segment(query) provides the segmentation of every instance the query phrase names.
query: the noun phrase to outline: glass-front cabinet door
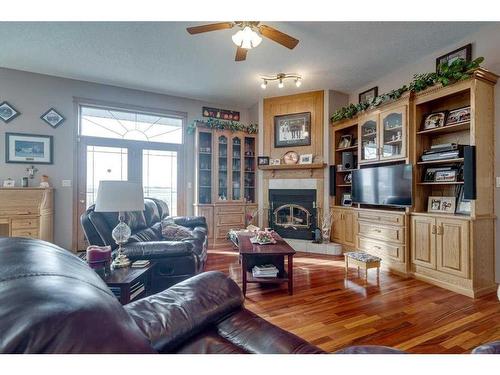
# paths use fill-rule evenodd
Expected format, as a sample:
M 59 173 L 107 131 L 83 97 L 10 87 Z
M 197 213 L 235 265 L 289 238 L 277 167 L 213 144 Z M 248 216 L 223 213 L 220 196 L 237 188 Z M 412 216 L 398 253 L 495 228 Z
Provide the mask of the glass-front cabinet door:
M 378 144 L 378 116 L 370 116 L 361 121 L 359 127 L 359 131 L 361 140 L 360 145 L 360 156 L 359 161 L 360 163 L 372 161 L 375 161 L 379 159 Z
M 380 113 L 381 129 L 381 151 L 380 160 L 392 159 L 401 158 L 406 156 L 406 106 L 402 106 Z
M 244 146 L 244 201 L 251 203 L 256 203 L 256 180 L 255 182 L 256 174 L 256 162 L 255 158 L 256 154 L 256 139 L 253 137 L 245 137 Z
M 232 200 L 242 200 L 242 190 L 241 186 L 242 172 L 242 141 L 240 137 L 234 136 L 232 139 L 232 148 L 231 146 L 232 154 L 232 163 L 231 167 L 232 171 L 231 181 L 232 185 Z
M 218 199 L 220 201 L 225 201 L 229 199 L 228 194 L 229 179 L 228 176 L 229 163 L 228 162 L 229 158 L 228 151 L 229 153 L 228 141 L 228 137 L 224 135 L 220 135 L 217 140 L 218 154 L 218 179 L 217 183 Z

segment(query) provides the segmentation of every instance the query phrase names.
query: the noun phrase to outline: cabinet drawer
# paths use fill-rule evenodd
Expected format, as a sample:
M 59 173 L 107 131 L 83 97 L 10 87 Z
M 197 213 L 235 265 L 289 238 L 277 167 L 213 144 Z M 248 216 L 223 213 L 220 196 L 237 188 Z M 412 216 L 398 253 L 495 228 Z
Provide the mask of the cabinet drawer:
M 233 213 L 237 213 L 244 214 L 245 207 L 242 204 L 241 206 L 237 205 L 229 205 L 227 206 L 220 206 L 215 208 L 215 211 L 216 215 L 223 214 Z
M 244 215 L 242 214 L 219 214 L 217 217 L 217 225 L 244 225 Z
M 36 229 L 13 229 L 11 233 L 12 237 L 22 237 L 33 238 L 37 238 L 39 237 L 38 230 Z
M 359 220 L 370 221 L 370 222 L 386 224 L 397 225 L 404 225 L 404 215 L 400 214 L 387 213 L 375 212 L 362 211 L 358 211 L 357 216 Z
M 391 244 L 377 241 L 361 237 L 358 237 L 358 248 L 371 254 L 379 256 L 383 258 L 390 258 L 401 262 L 405 262 L 405 256 L 404 252 L 405 248 L 403 245 Z
M 23 219 L 12 219 L 12 227 L 13 229 L 38 228 L 39 224 L 39 219 L 37 218 L 27 218 Z
M 373 224 L 365 222 L 358 222 L 358 234 L 364 236 L 371 238 L 390 241 L 401 243 L 405 242 L 404 241 L 404 227 L 393 227 L 385 226 L 378 224 Z

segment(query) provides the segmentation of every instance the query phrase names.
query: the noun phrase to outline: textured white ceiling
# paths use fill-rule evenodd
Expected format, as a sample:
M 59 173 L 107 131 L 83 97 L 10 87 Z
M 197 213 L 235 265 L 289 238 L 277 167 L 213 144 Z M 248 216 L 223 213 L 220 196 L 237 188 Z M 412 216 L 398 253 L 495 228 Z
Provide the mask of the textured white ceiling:
M 251 107 L 260 97 L 298 92 L 292 82 L 280 91 L 270 84 L 266 92 L 259 87 L 258 75 L 283 72 L 303 74 L 304 80 L 301 91 L 312 89 L 331 89 L 350 92 L 403 65 L 464 38 L 484 25 L 484 23 L 452 22 L 264 22 L 299 39 L 301 43 L 292 51 L 266 39 L 258 47 L 248 53 L 247 62 L 234 62 L 235 47 L 230 39 L 235 30 L 226 30 L 191 36 L 185 30 L 187 26 L 199 25 L 204 22 L 166 22 L 44 23 L 0 22 L 0 66 L 8 68 L 114 85 L 246 107 Z

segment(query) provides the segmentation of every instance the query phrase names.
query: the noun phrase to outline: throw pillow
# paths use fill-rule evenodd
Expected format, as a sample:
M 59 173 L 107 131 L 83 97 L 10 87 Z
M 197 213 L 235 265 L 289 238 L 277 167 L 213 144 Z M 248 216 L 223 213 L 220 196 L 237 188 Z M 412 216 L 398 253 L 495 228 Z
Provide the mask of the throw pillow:
M 192 238 L 191 232 L 188 228 L 181 226 L 166 221 L 162 223 L 162 235 L 163 239 L 170 241 L 178 241 Z

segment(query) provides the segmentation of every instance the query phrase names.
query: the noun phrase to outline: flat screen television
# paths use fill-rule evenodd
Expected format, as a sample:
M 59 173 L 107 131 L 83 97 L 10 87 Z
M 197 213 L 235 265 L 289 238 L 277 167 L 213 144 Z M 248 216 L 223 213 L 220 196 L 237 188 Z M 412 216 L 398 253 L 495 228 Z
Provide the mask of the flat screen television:
M 412 205 L 412 165 L 408 164 L 400 164 L 396 165 L 367 168 L 352 171 L 352 202 L 362 204 L 388 206 L 404 207 Z

